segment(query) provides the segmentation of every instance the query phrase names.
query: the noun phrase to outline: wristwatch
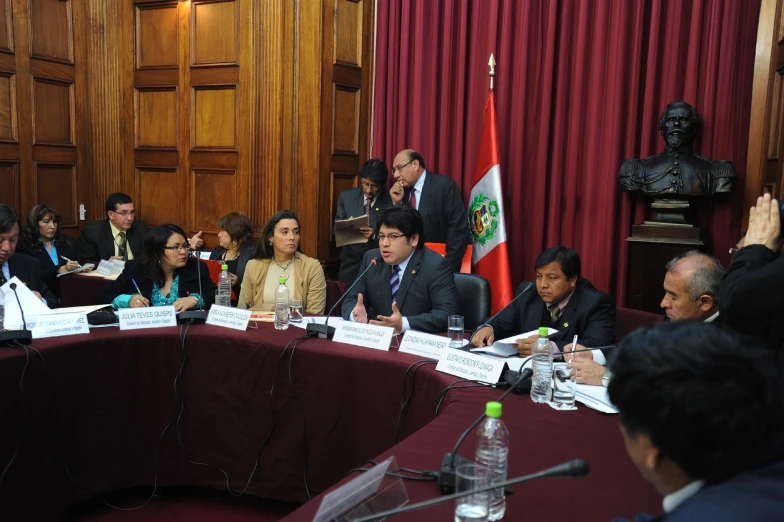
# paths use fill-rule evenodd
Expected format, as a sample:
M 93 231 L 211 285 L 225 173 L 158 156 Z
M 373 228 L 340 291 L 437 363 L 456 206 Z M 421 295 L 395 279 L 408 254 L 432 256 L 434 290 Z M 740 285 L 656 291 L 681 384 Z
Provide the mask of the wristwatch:
M 602 377 L 602 386 L 607 387 L 611 378 L 611 372 L 608 370 L 606 370 L 604 375 Z

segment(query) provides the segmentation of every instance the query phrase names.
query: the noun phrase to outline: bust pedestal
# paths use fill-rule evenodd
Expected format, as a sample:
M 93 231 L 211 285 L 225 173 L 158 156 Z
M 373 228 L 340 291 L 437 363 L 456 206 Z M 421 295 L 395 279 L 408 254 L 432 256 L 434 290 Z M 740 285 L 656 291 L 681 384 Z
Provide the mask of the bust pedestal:
M 699 228 L 689 226 L 642 224 L 632 226 L 632 235 L 625 240 L 629 243 L 629 260 L 625 303 L 626 307 L 658 314 L 663 314 L 660 304 L 664 295 L 663 284 L 667 262 L 676 256 L 691 250 L 705 251 L 704 236 Z

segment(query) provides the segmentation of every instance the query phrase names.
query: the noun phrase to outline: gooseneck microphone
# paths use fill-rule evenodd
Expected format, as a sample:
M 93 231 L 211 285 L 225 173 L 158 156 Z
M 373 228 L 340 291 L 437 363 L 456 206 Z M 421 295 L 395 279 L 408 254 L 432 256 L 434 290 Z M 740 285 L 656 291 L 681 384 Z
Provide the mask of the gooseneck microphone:
M 324 324 L 309 323 L 306 327 L 306 331 L 309 335 L 318 337 L 324 339 L 328 339 L 333 337 L 336 329 L 327 325 L 331 314 L 339 303 L 340 303 L 359 281 L 365 276 L 369 269 L 377 264 L 379 257 L 374 257 L 365 269 L 355 280 L 350 286 L 333 305 L 327 314 L 326 319 Z
M 19 297 L 17 291 L 17 284 L 13 282 L 8 285 L 14 293 L 21 315 L 23 326 L 22 330 L 9 330 L 0 332 L 0 343 L 18 341 L 20 342 L 25 341 L 29 341 L 32 339 L 32 335 L 31 331 L 27 329 L 26 321 Z
M 512 305 L 523 295 L 533 287 L 533 283 L 529 282 L 527 286 L 516 296 L 506 305 L 492 316 L 486 321 L 482 324 L 477 327 L 474 331 L 475 332 L 482 328 L 486 326 L 502 312 Z
M 355 519 L 353 522 L 366 522 L 421 509 L 447 502 L 466 496 L 482 492 L 543 478 L 564 477 L 583 477 L 589 473 L 590 467 L 585 460 L 578 458 L 541 471 L 481 487 L 464 491 L 446 496 L 438 497 L 433 499 Z
M 206 322 L 207 312 L 203 309 L 204 301 L 202 288 L 200 266 L 201 260 L 197 250 L 189 249 L 189 253 L 194 254 L 191 257 L 195 258 L 197 266 L 199 293 L 200 298 L 197 304 L 198 310 L 189 310 L 181 312 L 178 316 L 179 320 L 184 322 L 186 321 L 192 324 L 197 323 L 202 323 Z

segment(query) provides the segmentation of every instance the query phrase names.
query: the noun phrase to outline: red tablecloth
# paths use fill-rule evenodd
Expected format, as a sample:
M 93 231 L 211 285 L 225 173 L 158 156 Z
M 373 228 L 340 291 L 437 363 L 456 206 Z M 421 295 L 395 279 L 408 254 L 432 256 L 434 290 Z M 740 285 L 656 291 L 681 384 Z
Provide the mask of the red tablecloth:
M 107 286 L 114 280 L 102 278 L 102 277 L 77 274 L 70 274 L 60 278 L 60 293 L 61 299 L 60 306 L 65 307 L 86 306 L 94 304 L 95 297 Z
M 184 414 L 179 426 L 186 456 L 179 451 L 173 427 L 164 437 L 158 453 L 158 485 L 190 485 L 224 488 L 225 478 L 214 469 L 187 464 L 185 457 L 225 468 L 235 491 L 244 488 L 262 441 L 271 433 L 273 408 L 277 423 L 248 490 L 251 494 L 288 501 L 307 501 L 303 479 L 303 447 L 307 447 L 309 488 L 316 495 L 341 479 L 346 471 L 378 455 L 396 455 L 399 465 L 435 470 L 460 433 L 482 411 L 484 402 L 498 396 L 499 390 L 477 389 L 449 392 L 438 419 L 431 423 L 439 391 L 456 379 L 425 366 L 417 373 L 415 394 L 404 415 L 403 435 L 409 437 L 391 450 L 401 399 L 403 373 L 417 357 L 395 352 L 382 352 L 314 339 L 300 341 L 291 364 L 292 385 L 288 382 L 291 347 L 280 357 L 287 343 L 304 332 L 297 328 L 278 332 L 265 322 L 258 329 L 241 332 L 203 325 L 191 326 L 186 339 L 187 359 L 183 375 Z M 180 328 L 127 332 L 110 328 L 91 331 L 91 335 L 35 340 L 32 345 L 44 353 L 57 399 L 55 404 L 40 362 L 34 355 L 24 380 L 26 426 L 20 452 L 0 487 L 3 520 L 56 520 L 68 504 L 94 495 L 69 481 L 59 460 L 65 459 L 77 480 L 97 493 L 153 483 L 153 452 L 162 430 L 178 410 L 173 383 L 181 361 Z M 657 510 L 659 498 L 632 467 L 623 448 L 615 419 L 583 408 L 571 414 L 532 404 L 528 396 L 509 396 L 503 413 L 512 434 L 510 476 L 525 473 L 578 456 L 586 457 L 593 469 L 589 478 L 577 480 L 556 479 L 520 486 L 509 504 L 510 513 L 539 513 L 531 519 L 602 520 L 616 514 L 630 515 L 638 509 Z M 0 348 L 0 466 L 8 462 L 17 439 L 22 411 L 18 386 L 25 356 L 19 348 Z M 412 502 L 437 495 L 436 484 L 409 483 Z M 313 501 L 291 516 L 295 519 L 311 517 L 317 507 Z M 472 456 L 475 440 L 470 436 L 460 453 Z M 448 505 L 437 511 L 445 516 L 452 511 Z M 304 432 L 298 406 L 302 407 L 305 420 Z M 434 509 L 418 515 L 433 517 Z

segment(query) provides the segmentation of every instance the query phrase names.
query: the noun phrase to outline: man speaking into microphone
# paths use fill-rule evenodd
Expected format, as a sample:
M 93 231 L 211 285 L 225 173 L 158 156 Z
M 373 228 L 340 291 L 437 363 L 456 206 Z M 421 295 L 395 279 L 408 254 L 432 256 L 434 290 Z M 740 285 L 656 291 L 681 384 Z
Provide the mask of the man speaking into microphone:
M 574 336 L 578 335 L 579 343 L 574 349 L 580 349 L 611 345 L 614 341 L 615 331 L 615 306 L 610 296 L 597 290 L 589 281 L 581 277 L 581 264 L 579 256 L 574 250 L 561 246 L 556 246 L 543 251 L 535 260 L 536 292 L 528 292 L 498 313 L 473 335 L 470 343 L 474 346 L 492 345 L 495 340 L 535 330 L 543 325 L 559 331 L 549 337 L 552 352 L 556 353 L 565 350 L 571 350 Z M 517 339 L 518 355 L 525 357 L 530 355 L 538 336 Z M 599 350 L 588 353 L 601 364 L 605 364 L 604 354 Z M 515 295 L 519 295 L 527 289 L 530 283 L 525 281 L 518 288 Z
M 366 269 L 373 259 L 380 256 L 383 261 L 370 268 L 365 276 L 349 291 L 342 305 L 342 317 L 347 320 L 392 327 L 399 333 L 411 329 L 424 332 L 446 332 L 448 316 L 458 313 L 458 295 L 453 273 L 449 264 L 441 255 L 424 247 L 423 219 L 417 210 L 409 206 L 400 206 L 386 209 L 380 213 L 377 219 L 379 248 L 368 251 L 363 258 L 360 273 Z

